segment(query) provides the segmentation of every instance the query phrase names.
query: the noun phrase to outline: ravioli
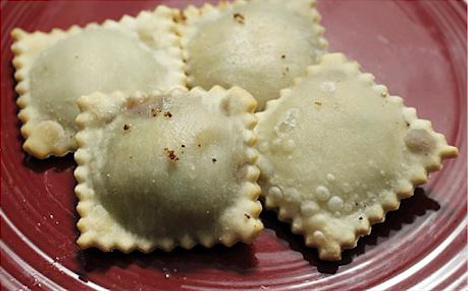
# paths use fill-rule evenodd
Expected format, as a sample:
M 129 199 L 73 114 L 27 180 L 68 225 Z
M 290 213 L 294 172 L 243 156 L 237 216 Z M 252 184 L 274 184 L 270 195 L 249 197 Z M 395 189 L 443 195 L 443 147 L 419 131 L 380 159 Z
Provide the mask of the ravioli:
M 15 55 L 13 63 L 16 69 L 15 77 L 19 83 L 16 88 L 20 96 L 17 103 L 21 109 L 19 116 L 23 124 L 21 131 L 25 139 L 23 147 L 29 154 L 42 159 L 52 155 L 62 156 L 76 149 L 74 137 L 76 130 L 74 121 L 79 111 L 76 102 L 80 96 L 90 94 L 96 91 L 111 92 L 118 90 L 131 92 L 138 90 L 150 92 L 157 89 L 165 90 L 186 85 L 182 56 L 175 30 L 175 24 L 173 17 L 178 14 L 174 10 L 161 6 L 153 12 L 141 12 L 136 18 L 125 16 L 118 22 L 108 20 L 101 25 L 89 24 L 86 28 L 72 27 L 67 31 L 55 29 L 48 33 L 37 32 L 27 33 L 20 29 L 13 29 L 12 34 L 14 41 L 12 48 Z
M 79 199 L 77 210 L 81 217 L 77 225 L 81 233 L 78 243 L 82 249 L 96 247 L 104 251 L 119 250 L 126 253 L 135 250 L 147 252 L 157 249 L 169 251 L 178 246 L 188 249 L 198 244 L 208 247 L 218 243 L 228 246 L 240 241 L 250 244 L 264 227 L 258 218 L 262 205 L 257 201 L 260 191 L 257 181 L 260 174 L 255 162 L 259 155 L 255 147 L 257 138 L 253 131 L 257 121 L 253 113 L 257 104 L 252 96 L 240 88 L 226 90 L 216 87 L 208 92 L 198 88 L 189 91 L 177 89 L 168 93 L 134 94 L 114 93 L 110 94 L 96 93 L 78 99 L 82 112 L 76 120 L 80 130 L 76 137 L 79 147 L 74 157 L 78 165 L 75 174 L 78 184 L 75 191 Z
M 387 211 L 399 209 L 400 199 L 412 197 L 414 187 L 427 181 L 428 173 L 439 170 L 443 159 L 457 157 L 457 148 L 448 145 L 443 135 L 434 132 L 429 121 L 418 119 L 415 109 L 405 107 L 401 98 L 390 96 L 385 86 L 375 85 L 373 75 L 360 73 L 358 63 L 347 60 L 343 54 L 328 54 L 323 56 L 319 64 L 308 68 L 307 76 L 297 81 L 292 88 L 284 90 L 279 100 L 270 101 L 266 111 L 258 114 L 259 120 L 258 127 L 261 177 L 260 183 L 267 208 L 278 210 L 280 220 L 292 223 L 292 232 L 304 235 L 306 246 L 318 248 L 320 258 L 326 260 L 339 260 L 343 249 L 355 247 L 359 236 L 370 234 L 371 224 L 382 222 Z
M 250 92 L 258 102 L 258 110 L 263 110 L 267 101 L 278 98 L 280 90 L 292 85 L 294 78 L 304 74 L 307 66 L 316 63 L 317 57 L 324 53 L 327 47 L 327 42 L 323 37 L 324 29 L 318 24 L 320 17 L 315 7 L 316 3 L 312 0 L 253 0 L 249 1 L 221 2 L 217 8 L 207 4 L 200 9 L 191 6 L 186 9 L 182 17 L 183 21 L 180 26 L 184 56 L 187 62 L 187 73 L 190 87 L 199 86 L 208 89 L 215 85 L 220 85 L 224 87 L 239 86 Z

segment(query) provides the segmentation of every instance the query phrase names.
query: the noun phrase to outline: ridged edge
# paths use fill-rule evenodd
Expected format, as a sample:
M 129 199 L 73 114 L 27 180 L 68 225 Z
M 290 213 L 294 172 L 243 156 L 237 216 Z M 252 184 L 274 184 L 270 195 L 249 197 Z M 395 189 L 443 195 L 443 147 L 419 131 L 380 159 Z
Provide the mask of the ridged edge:
M 190 56 L 188 45 L 191 39 L 195 37 L 197 33 L 197 24 L 201 21 L 208 17 L 212 19 L 221 17 L 226 12 L 241 6 L 247 5 L 251 2 L 271 1 L 273 0 L 252 0 L 248 1 L 244 0 L 236 0 L 232 2 L 224 1 L 220 1 L 216 7 L 206 2 L 200 9 L 190 4 L 184 11 L 183 10 L 178 18 L 178 33 L 181 38 L 181 45 L 183 53 L 183 57 L 186 64 L 186 73 L 188 80 L 188 87 L 191 88 L 196 86 L 194 77 L 191 73 L 191 69 L 189 64 Z M 306 12 L 302 11 L 295 11 L 296 13 L 310 18 L 313 23 L 320 47 L 318 48 L 326 51 L 328 47 L 328 43 L 324 36 L 325 31 L 324 27 L 320 25 L 321 16 L 316 8 L 316 0 L 288 0 L 283 3 L 289 2 L 285 5 L 285 9 L 293 9 L 287 5 L 295 2 L 306 2 L 310 10 Z
M 297 234 L 301 234 L 305 235 L 305 242 L 307 246 L 319 248 L 319 257 L 323 260 L 340 260 L 341 256 L 342 250 L 356 247 L 359 238 L 370 233 L 372 224 L 383 222 L 387 212 L 396 210 L 399 208 L 401 200 L 413 196 L 414 187 L 427 182 L 429 173 L 440 170 L 442 166 L 441 163 L 444 159 L 454 158 L 458 156 L 458 148 L 447 145 L 444 135 L 434 132 L 430 121 L 418 119 L 415 109 L 404 107 L 402 98 L 395 96 L 390 96 L 386 87 L 382 85 L 374 84 L 375 77 L 369 73 L 361 73 L 359 63 L 348 60 L 345 55 L 338 53 L 328 54 L 323 56 L 318 64 L 308 67 L 306 76 L 301 78 L 295 78 L 293 87 L 282 90 L 280 99 L 268 101 L 265 111 L 256 114 L 259 119 L 259 123 L 263 122 L 271 115 L 275 114 L 276 110 L 280 107 L 286 98 L 290 98 L 294 92 L 294 88 L 310 75 L 319 70 L 321 65 L 328 63 L 338 63 L 343 64 L 343 69 L 351 74 L 355 74 L 359 81 L 366 86 L 370 86 L 381 98 L 385 98 L 390 103 L 394 103 L 401 107 L 405 119 L 408 125 L 408 130 L 415 129 L 422 129 L 429 133 L 436 141 L 435 157 L 426 160 L 427 162 L 421 164 L 421 171 L 414 172 L 408 179 L 396 186 L 394 193 L 388 193 L 386 201 L 380 205 L 375 205 L 365 211 L 365 218 L 361 222 L 359 227 L 354 227 L 354 236 L 344 238 L 340 243 L 334 240 L 323 236 L 318 237 L 313 234 L 305 234 L 301 216 L 295 213 L 291 213 L 286 209 L 277 204 L 269 198 L 268 194 L 262 193 L 266 198 L 266 204 L 267 208 L 276 210 L 281 221 L 292 223 L 292 231 Z
M 74 25 L 67 30 L 53 29 L 48 33 L 37 31 L 30 33 L 18 28 L 12 30 L 11 35 L 13 42 L 11 49 L 14 55 L 13 64 L 16 70 L 15 78 L 18 83 L 15 89 L 19 96 L 17 104 L 20 109 L 18 116 L 22 123 L 21 132 L 25 139 L 23 149 L 36 158 L 45 159 L 51 156 L 64 156 L 76 149 L 75 139 L 65 136 L 65 131 L 59 123 L 51 120 L 45 120 L 31 105 L 30 83 L 28 74 L 30 69 L 40 53 L 52 46 L 58 41 L 68 36 L 77 34 L 87 29 L 100 27 L 114 29 L 124 27 L 139 34 L 139 20 L 144 19 L 157 19 L 167 33 L 157 35 L 159 42 L 165 43 L 166 47 L 157 49 L 166 49 L 168 58 L 164 58 L 165 63 L 179 70 L 172 70 L 167 79 L 186 88 L 187 82 L 185 74 L 185 65 L 182 59 L 182 53 L 176 32 L 176 25 L 174 19 L 178 11 L 164 6 L 160 6 L 153 11 L 142 11 L 135 18 L 124 14 L 119 21 L 105 20 L 102 24 L 90 23 L 83 27 Z M 151 35 L 139 36 L 144 43 L 154 48 L 154 43 L 149 45 Z M 51 144 L 51 137 L 56 141 Z M 165 35 L 165 39 L 160 37 Z
M 242 170 L 245 174 L 245 182 L 242 186 L 239 201 L 225 211 L 224 216 L 232 222 L 232 216 L 225 213 L 237 213 L 238 227 L 223 231 L 220 236 L 204 236 L 194 237 L 186 236 L 179 238 L 162 238 L 157 241 L 142 239 L 125 231 L 121 237 L 113 238 L 105 233 L 100 233 L 87 220 L 98 207 L 102 211 L 106 210 L 97 203 L 97 198 L 92 185 L 92 172 L 88 165 L 92 159 L 92 146 L 100 141 L 93 133 L 111 123 L 114 118 L 129 107 L 145 102 L 162 95 L 166 96 L 180 92 L 187 92 L 183 89 L 176 89 L 166 94 L 155 92 L 151 94 L 136 93 L 128 96 L 118 91 L 109 95 L 98 93 L 80 98 L 78 103 L 82 112 L 77 118 L 77 124 L 80 130 L 76 136 L 79 147 L 75 154 L 75 160 L 78 165 L 75 171 L 75 176 L 78 183 L 74 191 L 79 199 L 77 210 L 80 216 L 77 226 L 81 233 L 77 243 L 83 249 L 95 247 L 105 252 L 116 250 L 129 253 L 135 250 L 148 253 L 156 249 L 161 249 L 168 252 L 178 246 L 188 250 L 199 244 L 208 248 L 218 243 L 227 246 L 231 246 L 238 242 L 251 243 L 259 234 L 263 227 L 259 215 L 262 209 L 261 204 L 257 200 L 261 191 L 257 182 L 260 172 L 256 165 L 258 154 L 255 148 L 257 137 L 253 131 L 257 121 L 253 113 L 257 102 L 244 90 L 236 87 L 226 90 L 220 87 L 214 87 L 208 92 L 200 88 L 195 88 L 188 94 L 200 94 L 209 102 L 215 102 L 216 96 L 229 95 L 230 110 L 235 110 L 233 118 L 239 121 L 241 126 L 245 127 L 243 139 L 246 150 L 246 159 Z

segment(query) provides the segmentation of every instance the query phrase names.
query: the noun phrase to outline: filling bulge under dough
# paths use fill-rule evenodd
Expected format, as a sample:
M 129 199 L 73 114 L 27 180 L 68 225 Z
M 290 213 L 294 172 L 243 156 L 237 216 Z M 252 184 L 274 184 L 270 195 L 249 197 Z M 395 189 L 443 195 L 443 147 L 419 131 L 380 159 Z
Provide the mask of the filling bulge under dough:
M 218 84 L 225 87 L 240 86 L 250 92 L 256 99 L 258 103 L 258 110 L 264 110 L 267 101 L 278 98 L 280 90 L 292 85 L 293 79 L 304 74 L 307 66 L 316 63 L 318 57 L 326 50 L 327 44 L 322 36 L 323 28 L 318 25 L 319 16 L 313 1 L 301 0 L 287 1 L 263 0 L 220 5 L 217 9 L 207 5 L 200 10 L 192 8 L 187 9 L 185 13 L 187 19 L 183 29 L 183 38 L 182 42 L 187 61 L 189 85 L 194 86 L 200 86 L 206 89 Z
M 135 17 L 124 16 L 119 22 L 108 20 L 100 25 L 92 23 L 83 28 L 75 26 L 66 31 L 55 29 L 48 33 L 38 32 L 28 33 L 20 29 L 13 29 L 12 34 L 14 41 L 12 49 L 15 55 L 13 62 L 16 69 L 15 77 L 18 82 L 16 89 L 19 95 L 17 103 L 21 109 L 18 115 L 23 124 L 21 130 L 25 140 L 23 147 L 29 154 L 42 159 L 52 156 L 62 156 L 75 150 L 77 146 L 74 137 L 76 133 L 75 119 L 79 111 L 76 103 L 79 97 L 96 92 L 110 93 L 118 90 L 126 92 L 140 91 L 149 92 L 156 90 L 167 90 L 186 85 L 182 56 L 175 30 L 176 25 L 173 19 L 176 11 L 161 5 L 153 12 L 144 11 Z
M 291 222 L 293 231 L 304 235 L 307 246 L 318 247 L 321 259 L 340 260 L 342 249 L 355 247 L 359 236 L 369 234 L 371 224 L 383 221 L 387 211 L 398 209 L 400 200 L 412 196 L 414 186 L 427 182 L 427 173 L 440 169 L 442 159 L 454 157 L 459 153 L 456 148 L 448 146 L 443 135 L 434 132 L 430 122 L 418 119 L 415 110 L 404 106 L 401 98 L 390 96 L 384 86 L 375 85 L 373 75 L 360 73 L 358 63 L 349 61 L 341 54 L 323 55 L 319 64 L 308 68 L 308 74 L 291 88 L 284 91 L 281 98 L 271 103 L 267 111 L 259 114 L 259 125 L 257 130 L 259 141 L 262 195 L 266 197 L 266 207 L 278 210 L 280 220 Z
M 78 244 L 84 248 L 97 247 L 103 250 L 119 249 L 125 252 L 135 249 L 150 251 L 155 248 L 169 250 L 179 245 L 188 249 L 199 243 L 209 248 L 217 242 L 229 246 L 239 241 L 250 243 L 263 228 L 258 218 L 262 206 L 256 200 L 260 190 L 256 182 L 259 172 L 255 164 L 257 153 L 253 147 L 256 140 L 252 130 L 256 122 L 253 112 L 256 103 L 249 94 L 237 87 L 227 91 L 218 87 L 208 92 L 198 89 L 188 92 L 176 90 L 168 94 L 156 94 L 133 97 L 119 93 L 108 96 L 97 93 L 79 100 L 84 112 L 78 117 L 78 123 L 82 129 L 77 136 L 80 146 L 76 156 L 79 167 L 76 172 L 77 179 L 82 182 L 75 189 L 80 200 L 78 210 L 82 218 L 78 224 L 81 234 Z

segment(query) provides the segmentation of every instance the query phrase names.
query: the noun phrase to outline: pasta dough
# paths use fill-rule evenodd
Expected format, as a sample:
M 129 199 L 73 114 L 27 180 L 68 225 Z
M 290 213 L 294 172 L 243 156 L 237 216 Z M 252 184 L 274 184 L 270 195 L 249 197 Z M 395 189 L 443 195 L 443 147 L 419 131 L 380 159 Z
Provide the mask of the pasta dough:
M 257 183 L 259 171 L 255 164 L 258 154 L 254 147 L 257 139 L 252 131 L 257 122 L 253 113 L 256 103 L 248 93 L 238 88 L 227 91 L 217 86 L 208 92 L 197 88 L 191 91 L 175 90 L 169 93 L 133 94 L 116 93 L 108 95 L 97 93 L 81 98 L 79 104 L 83 112 L 76 119 L 81 130 L 76 137 L 79 147 L 74 157 L 79 166 L 76 170 L 75 175 L 79 183 L 75 190 L 79 198 L 78 211 L 81 217 L 77 227 L 82 231 L 77 243 L 83 248 L 97 247 L 104 251 L 117 250 L 128 252 L 137 249 L 146 252 L 159 248 L 168 251 L 179 245 L 188 249 L 199 243 L 207 248 L 219 243 L 230 246 L 239 241 L 250 243 L 264 227 L 258 218 L 262 206 L 256 200 L 261 191 Z
M 280 220 L 291 222 L 293 232 L 303 234 L 307 245 L 318 248 L 321 260 L 340 260 L 342 248 L 355 248 L 359 236 L 369 234 L 371 224 L 383 221 L 387 211 L 398 209 L 400 200 L 413 195 L 413 186 L 427 182 L 427 173 L 441 169 L 441 159 L 455 157 L 459 151 L 454 147 L 448 146 L 443 135 L 434 132 L 429 121 L 417 119 L 416 110 L 404 107 L 401 97 L 390 97 L 385 86 L 375 85 L 373 75 L 360 73 L 358 63 L 349 61 L 341 54 L 324 55 L 319 64 L 308 68 L 308 74 L 291 88 L 283 91 L 281 99 L 270 102 L 266 111 L 258 114 L 259 120 L 258 132 L 261 157 L 259 163 L 262 173 L 260 181 L 267 208 L 278 209 Z
M 279 91 L 291 85 L 295 77 L 305 74 L 306 67 L 316 62 L 318 56 L 326 50 L 327 43 L 322 36 L 324 30 L 318 23 L 320 17 L 315 7 L 315 1 L 307 0 L 254 0 L 249 2 L 243 1 L 237 1 L 232 4 L 223 2 L 216 8 L 207 4 L 203 8 L 199 9 L 192 7 L 187 8 L 184 13 L 185 21 L 181 26 L 182 44 L 186 60 L 190 86 L 199 86 L 208 89 L 215 85 L 227 87 L 238 85 L 250 92 L 258 102 L 258 110 L 263 110 L 267 101 L 279 97 Z
M 21 95 L 17 103 L 22 109 L 19 116 L 23 123 L 22 132 L 25 139 L 24 150 L 38 158 L 45 158 L 51 155 L 62 156 L 76 148 L 74 137 L 76 130 L 74 122 L 78 112 L 76 101 L 79 97 L 96 91 L 109 92 L 120 90 L 131 92 L 137 90 L 150 92 L 157 89 L 167 90 L 177 86 L 185 86 L 185 81 L 181 52 L 178 45 L 173 18 L 176 12 L 162 5 L 155 12 L 142 12 L 135 18 L 124 16 L 120 22 L 108 21 L 101 25 L 91 24 L 82 29 L 75 26 L 66 32 L 56 29 L 49 33 L 28 33 L 16 28 L 12 33 L 15 42 L 12 48 L 16 56 L 13 62 L 17 70 L 15 76 L 18 81 L 17 92 Z

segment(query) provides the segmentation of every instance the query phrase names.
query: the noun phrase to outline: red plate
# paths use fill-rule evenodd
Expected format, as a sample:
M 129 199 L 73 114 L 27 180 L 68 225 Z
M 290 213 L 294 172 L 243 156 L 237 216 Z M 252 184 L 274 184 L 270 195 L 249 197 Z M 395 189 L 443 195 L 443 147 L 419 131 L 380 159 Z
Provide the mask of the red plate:
M 124 14 L 136 15 L 141 9 L 151 9 L 162 3 L 182 7 L 190 1 L 170 1 L 68 2 L 63 1 L 43 2 L 1 2 L 1 184 L 1 284 L 6 289 L 163 289 L 320 289 L 349 290 L 369 288 L 398 290 L 413 287 L 418 290 L 462 289 L 467 285 L 466 251 L 467 177 L 466 151 L 467 135 L 467 65 L 467 16 L 465 3 L 453 1 L 320 1 L 319 5 L 331 50 L 344 52 L 361 63 L 366 71 L 373 72 L 379 82 L 388 85 L 392 94 L 404 96 L 407 105 L 417 107 L 421 117 L 432 120 L 437 130 L 445 134 L 449 142 L 460 148 L 460 158 L 445 163 L 444 171 L 434 175 L 424 189 L 418 189 L 414 197 L 403 202 L 399 211 L 389 214 L 385 223 L 375 226 L 371 235 L 360 240 L 357 248 L 345 252 L 342 262 L 319 262 L 316 250 L 304 247 L 302 238 L 291 234 L 287 225 L 278 222 L 272 212 L 261 214 L 267 228 L 252 246 L 238 245 L 232 248 L 216 247 L 210 250 L 199 248 L 189 251 L 178 250 L 169 254 L 158 252 L 149 255 L 137 254 L 125 255 L 118 253 L 105 254 L 98 251 L 80 251 L 75 244 L 77 236 L 73 170 L 75 166 L 72 157 L 39 161 L 27 156 L 22 150 L 15 101 L 10 32 L 16 26 L 29 30 L 49 30 L 55 27 L 66 28 L 74 24 L 83 25 L 92 21 L 102 21 L 107 18 L 118 19 Z

